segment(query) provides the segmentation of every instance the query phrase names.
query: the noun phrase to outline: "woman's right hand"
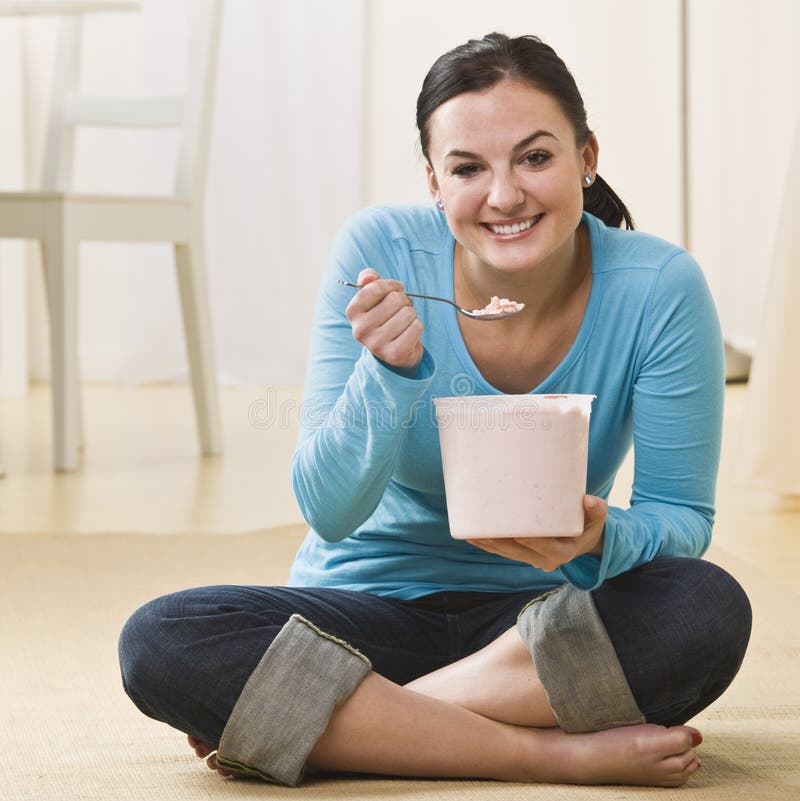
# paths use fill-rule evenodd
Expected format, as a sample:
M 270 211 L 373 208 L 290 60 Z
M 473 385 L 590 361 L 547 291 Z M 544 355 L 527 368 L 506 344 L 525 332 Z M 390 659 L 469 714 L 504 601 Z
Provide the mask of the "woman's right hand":
M 366 268 L 359 273 L 357 282 L 361 288 L 346 308 L 346 315 L 351 324 L 354 338 L 381 360 L 397 368 L 412 368 L 418 365 L 424 355 L 421 340 L 423 327 L 415 312 L 411 299 L 404 294 L 404 285 L 395 279 L 382 279 L 374 269 Z

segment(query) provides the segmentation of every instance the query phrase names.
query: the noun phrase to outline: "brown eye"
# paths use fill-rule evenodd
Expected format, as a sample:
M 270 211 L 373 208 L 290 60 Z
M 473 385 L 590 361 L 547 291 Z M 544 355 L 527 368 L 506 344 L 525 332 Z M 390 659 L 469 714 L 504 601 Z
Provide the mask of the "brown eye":
M 540 167 L 547 163 L 550 159 L 552 155 L 544 151 L 533 151 L 523 156 L 523 161 L 527 166 Z
M 451 170 L 451 174 L 460 177 L 468 177 L 477 173 L 480 169 L 479 165 L 473 164 L 464 164 L 456 167 Z

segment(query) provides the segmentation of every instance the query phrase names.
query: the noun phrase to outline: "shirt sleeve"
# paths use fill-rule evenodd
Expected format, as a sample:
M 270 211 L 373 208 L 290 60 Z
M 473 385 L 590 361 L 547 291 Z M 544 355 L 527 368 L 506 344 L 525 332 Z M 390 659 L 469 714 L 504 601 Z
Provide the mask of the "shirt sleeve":
M 344 310 L 356 290 L 337 284 L 338 278 L 355 283 L 360 270 L 372 266 L 383 277 L 403 278 L 388 235 L 382 230 L 376 210 L 367 210 L 354 216 L 336 238 L 323 279 L 315 312 L 300 421 L 300 430 L 291 468 L 293 490 L 303 516 L 316 533 L 329 542 L 341 541 L 366 521 L 375 510 L 393 473 L 408 422 L 413 416 L 416 402 L 429 386 L 435 371 L 434 361 L 426 349 L 416 371 L 398 370 L 384 363 L 355 340 Z
M 634 461 L 634 479 L 629 510 L 610 506 L 605 529 L 603 559 L 585 554 L 561 568 L 569 582 L 587 591 L 598 586 L 605 580 L 663 555 L 702 556 L 710 542 L 715 512 L 715 494 L 721 442 L 724 389 L 724 363 L 722 337 L 714 303 L 700 267 L 688 253 L 680 250 L 663 265 L 654 284 L 632 400 Z

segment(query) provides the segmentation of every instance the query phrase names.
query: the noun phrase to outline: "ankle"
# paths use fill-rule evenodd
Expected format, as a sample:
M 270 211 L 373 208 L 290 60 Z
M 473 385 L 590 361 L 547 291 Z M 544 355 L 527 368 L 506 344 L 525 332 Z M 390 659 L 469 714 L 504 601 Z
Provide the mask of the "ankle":
M 551 730 L 511 725 L 506 725 L 506 732 L 507 741 L 504 750 L 508 758 L 507 763 L 502 766 L 503 774 L 496 777 L 502 780 L 528 783 L 535 782 L 547 781 L 547 771 L 550 758 L 557 756 L 548 736 Z

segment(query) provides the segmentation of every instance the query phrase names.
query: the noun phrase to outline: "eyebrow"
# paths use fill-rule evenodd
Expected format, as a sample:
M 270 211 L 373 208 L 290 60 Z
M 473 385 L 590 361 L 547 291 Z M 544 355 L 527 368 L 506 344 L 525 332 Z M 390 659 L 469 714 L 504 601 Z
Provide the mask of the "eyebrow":
M 518 143 L 513 147 L 513 151 L 515 152 L 525 148 L 537 139 L 541 137 L 549 137 L 558 141 L 557 137 L 551 132 L 544 130 L 538 130 Z M 445 154 L 445 158 L 451 157 L 470 158 L 480 158 L 477 154 L 467 151 L 454 149 Z

